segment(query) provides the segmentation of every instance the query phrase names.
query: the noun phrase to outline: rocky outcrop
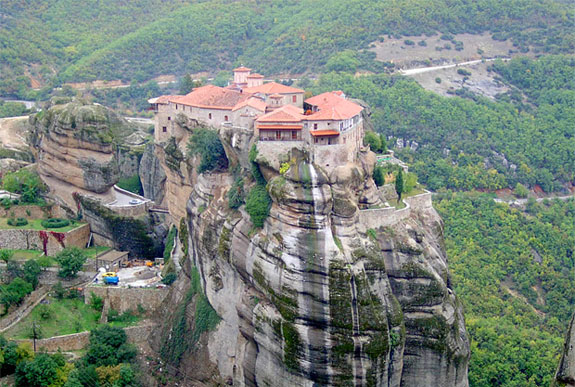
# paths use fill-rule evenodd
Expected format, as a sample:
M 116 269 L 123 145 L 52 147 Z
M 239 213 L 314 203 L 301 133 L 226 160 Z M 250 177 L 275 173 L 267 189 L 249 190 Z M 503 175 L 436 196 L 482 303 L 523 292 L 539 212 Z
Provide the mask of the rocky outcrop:
M 566 336 L 564 348 L 559 365 L 556 375 L 556 385 L 560 386 L 564 385 L 575 386 L 575 314 L 571 320 Z
M 144 197 L 148 198 L 154 201 L 158 204 L 162 203 L 164 196 L 165 183 L 166 179 L 166 174 L 159 160 L 154 154 L 155 144 L 148 144 L 145 148 L 140 162 L 138 171 L 142 185 L 144 194 Z
M 90 194 L 96 194 L 102 197 L 111 196 L 110 189 L 118 180 L 119 176 L 118 162 L 115 151 L 117 145 L 132 132 L 128 123 L 109 109 L 97 104 L 91 104 L 81 100 L 74 100 L 59 104 L 53 104 L 30 118 L 30 122 L 33 127 L 30 137 L 31 143 L 37 155 L 39 174 L 49 187 L 53 196 L 61 200 L 70 208 L 76 207 L 71 193 L 76 192 Z
M 153 337 L 152 344 L 158 351 L 176 346 L 179 352 L 162 358 L 177 372 L 205 383 L 223 380 L 238 385 L 306 386 L 317 385 L 442 386 L 467 386 L 468 341 L 461 308 L 451 288 L 442 236 L 442 221 L 432 207 L 412 211 L 409 217 L 390 227 L 365 229 L 358 224 L 360 208 L 378 207 L 383 203 L 371 178 L 374 154 L 362 153 L 358 163 L 350 163 L 327 171 L 312 163 L 305 151 L 291 151 L 276 158 L 290 168 L 279 174 L 279 162 L 267 161 L 260 155 L 256 159 L 262 168 L 273 203 L 263 229 L 255 229 L 245 209 L 231 210 L 228 205 L 227 193 L 233 181 L 241 175 L 246 181 L 246 191 L 252 186 L 247 169 L 236 169 L 235 173 L 194 174 L 193 160 L 184 160 L 172 149 L 169 156 L 163 147 L 158 157 L 166 171 L 168 187 L 180 180 L 189 192 L 166 190 L 171 216 L 179 220 L 183 214 L 188 254 L 183 257 L 180 276 L 168 302 L 179 307 L 162 310 L 160 318 L 164 325 Z M 221 320 L 209 330 L 198 330 L 206 321 L 206 312 L 197 296 L 186 296 L 191 283 L 201 284 L 201 292 Z M 228 157 L 243 166 L 248 146 L 237 147 L 229 142 L 232 137 L 223 133 L 225 151 L 235 148 L 239 154 Z M 195 370 L 200 363 L 209 365 L 200 376 Z M 169 158 L 178 160 L 179 169 L 166 162 Z M 185 200 L 186 206 L 184 215 L 181 209 Z

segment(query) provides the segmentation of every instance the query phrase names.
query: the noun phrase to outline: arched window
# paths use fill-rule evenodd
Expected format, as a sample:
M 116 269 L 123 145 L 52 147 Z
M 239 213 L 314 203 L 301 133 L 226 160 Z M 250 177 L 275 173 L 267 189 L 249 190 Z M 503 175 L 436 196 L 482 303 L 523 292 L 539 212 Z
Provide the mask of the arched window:
M 226 122 L 227 120 L 228 122 L 228 116 L 227 115 L 224 117 Z
M 209 119 L 212 119 L 212 113 L 209 113 L 208 116 Z

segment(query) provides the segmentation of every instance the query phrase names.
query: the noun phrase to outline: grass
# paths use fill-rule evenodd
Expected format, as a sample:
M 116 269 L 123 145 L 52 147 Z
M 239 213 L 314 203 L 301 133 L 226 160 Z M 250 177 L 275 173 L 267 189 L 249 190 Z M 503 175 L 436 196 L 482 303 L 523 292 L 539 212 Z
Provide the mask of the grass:
M 39 250 L 13 250 L 14 254 L 12 258 L 15 260 L 21 261 L 25 261 L 31 259 L 35 259 L 41 256 L 42 252 Z
M 76 222 L 69 225 L 69 226 L 58 228 L 53 228 L 47 229 L 42 226 L 41 223 L 43 219 L 28 219 L 28 224 L 23 226 L 19 226 L 17 227 L 8 225 L 7 222 L 8 218 L 0 218 L 0 229 L 9 229 L 32 230 L 43 230 L 59 232 L 67 232 L 76 228 L 84 224 L 85 223 L 80 223 Z
M 97 255 L 106 251 L 111 250 L 111 248 L 106 246 L 93 246 L 87 248 L 83 250 L 86 255 L 91 259 L 95 259 Z
M 41 334 L 41 338 L 47 338 L 56 336 L 72 334 L 91 330 L 97 327 L 101 313 L 95 310 L 81 299 L 65 299 L 59 300 L 52 297 L 46 297 L 50 304 L 41 304 L 35 307 L 33 311 L 26 317 L 13 327 L 3 334 L 5 337 L 13 339 L 24 339 L 31 338 L 32 328 L 33 322 L 36 322 L 37 329 Z M 127 313 L 124 319 L 110 323 L 110 325 L 121 328 L 137 324 L 142 318 L 134 313 Z M 42 318 L 41 311 L 46 309 L 49 310 L 49 318 Z
M 97 326 L 101 314 L 85 304 L 82 299 L 68 299 L 58 300 L 55 298 L 47 297 L 49 304 L 41 304 L 35 307 L 33 311 L 12 328 L 5 332 L 5 336 L 14 339 L 23 339 L 30 338 L 33 322 L 36 322 L 37 327 L 41 333 L 41 338 L 46 338 L 61 335 L 71 334 L 93 329 Z M 40 313 L 42 309 L 47 309 L 51 312 L 49 318 L 43 319 Z

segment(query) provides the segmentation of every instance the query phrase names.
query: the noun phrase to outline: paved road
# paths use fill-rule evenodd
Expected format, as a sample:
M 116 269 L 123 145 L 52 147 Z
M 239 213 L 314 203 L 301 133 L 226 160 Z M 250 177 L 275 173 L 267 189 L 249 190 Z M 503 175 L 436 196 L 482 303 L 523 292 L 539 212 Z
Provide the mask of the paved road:
M 127 121 L 140 124 L 152 125 L 154 124 L 154 120 L 149 118 L 133 117 L 124 117 Z
M 503 203 L 521 205 L 525 205 L 528 201 L 530 199 L 516 199 L 506 200 L 498 198 L 494 198 L 494 201 L 499 203 Z M 546 200 L 564 200 L 575 199 L 575 195 L 567 195 L 565 196 L 553 196 L 542 198 L 538 198 L 537 197 L 536 202 L 542 202 Z

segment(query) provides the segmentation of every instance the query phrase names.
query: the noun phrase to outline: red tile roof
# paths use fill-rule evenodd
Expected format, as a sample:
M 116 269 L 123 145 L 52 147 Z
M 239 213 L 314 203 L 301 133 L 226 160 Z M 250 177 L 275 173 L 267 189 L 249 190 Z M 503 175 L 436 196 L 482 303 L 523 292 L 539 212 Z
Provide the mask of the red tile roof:
M 315 96 L 305 100 L 306 103 L 313 106 L 317 106 L 319 111 L 314 112 L 306 118 L 311 121 L 316 120 L 342 120 L 351 118 L 360 113 L 364 109 L 361 106 L 345 99 L 332 92 L 327 92 L 322 94 Z
M 242 66 L 239 67 L 234 69 L 233 68 L 233 72 L 250 72 L 252 69 Z
M 171 102 L 195 107 L 225 110 L 231 110 L 238 104 L 250 98 L 252 95 L 248 93 L 243 93 L 233 90 L 212 85 L 207 85 L 195 89 L 187 95 L 181 96 L 173 96 L 168 100 Z
M 275 125 L 271 124 L 273 125 L 258 125 L 258 129 L 263 130 L 300 130 L 304 127 L 301 125 L 281 125 L 277 124 Z
M 264 78 L 264 76 L 260 74 L 256 73 L 254 73 L 249 75 L 248 74 L 247 78 Z
M 281 107 L 256 119 L 256 122 L 261 123 L 268 123 L 287 122 L 294 123 L 301 122 L 305 117 L 302 109 L 292 105 L 285 105 Z
M 337 131 L 333 130 L 317 130 L 315 131 L 310 131 L 311 135 L 315 137 L 320 136 L 338 136 L 341 134 Z
M 251 97 L 246 100 L 242 102 L 239 103 L 233 107 L 232 111 L 235 111 L 240 109 L 246 106 L 248 106 L 258 110 L 262 112 L 266 111 L 267 104 L 262 99 L 255 97 Z
M 306 92 L 304 90 L 281 84 L 274 82 L 270 82 L 259 86 L 250 87 L 244 89 L 244 92 L 252 93 L 275 94 L 289 94 L 300 93 L 302 94 Z

